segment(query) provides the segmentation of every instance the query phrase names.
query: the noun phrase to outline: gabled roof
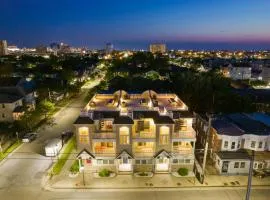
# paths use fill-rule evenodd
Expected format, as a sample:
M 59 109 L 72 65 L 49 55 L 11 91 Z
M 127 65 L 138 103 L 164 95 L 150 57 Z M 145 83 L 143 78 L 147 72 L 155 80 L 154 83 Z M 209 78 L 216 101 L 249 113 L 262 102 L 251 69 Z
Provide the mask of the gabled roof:
M 159 116 L 154 119 L 154 120 L 156 124 L 174 124 L 175 123 L 171 117 L 167 116 Z
M 74 123 L 75 124 L 93 124 L 94 122 L 92 119 L 86 116 L 79 116 Z
M 86 154 L 90 156 L 91 158 L 95 158 L 95 156 L 88 151 L 89 150 L 83 149 L 77 156 L 78 159 L 82 154 Z
M 125 150 L 124 150 L 115 158 L 117 159 L 122 156 L 125 155 L 126 155 L 131 158 L 133 159 L 134 157 Z
M 216 119 L 212 121 L 212 126 L 217 132 L 217 134 L 221 135 L 236 136 L 240 136 L 246 133 L 232 123 L 231 123 L 224 119 Z
M 241 150 L 239 151 L 221 151 L 216 153 L 219 158 L 223 160 L 238 160 L 236 159 L 250 160 L 251 158 L 247 151 Z
M 94 120 L 98 120 L 104 118 L 114 118 L 112 119 L 119 117 L 120 113 L 119 115 L 119 111 L 94 111 L 93 114 L 93 118 Z
M 13 111 L 13 113 L 20 113 L 24 112 L 23 106 L 19 106 L 15 107 L 15 109 Z
M 193 118 L 194 116 L 192 115 L 194 114 L 188 111 L 172 111 L 173 115 L 173 119 L 186 118 Z
M 162 150 L 160 151 L 154 155 L 154 158 L 158 158 L 160 156 L 164 156 L 168 158 L 172 157 L 170 155 L 167 151 L 163 150 Z
M 113 123 L 116 124 L 134 124 L 134 122 L 130 117 L 126 116 L 120 116 L 116 118 L 115 118 Z

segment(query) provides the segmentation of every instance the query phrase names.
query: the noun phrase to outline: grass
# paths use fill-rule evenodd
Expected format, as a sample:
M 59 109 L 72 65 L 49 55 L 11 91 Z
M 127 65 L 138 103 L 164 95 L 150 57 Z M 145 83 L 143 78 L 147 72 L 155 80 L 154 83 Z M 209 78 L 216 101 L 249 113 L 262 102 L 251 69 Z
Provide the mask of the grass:
M 71 153 L 75 147 L 75 137 L 74 137 L 70 139 L 66 145 L 64 149 L 60 154 L 60 156 L 58 160 L 54 165 L 52 169 L 52 175 L 56 175 L 60 173 L 62 169 L 65 164 Z
M 70 168 L 70 172 L 75 173 L 79 172 L 79 160 L 75 160 Z
M 9 153 L 13 152 L 15 149 L 21 145 L 21 142 L 16 141 L 16 142 L 11 145 L 1 154 L 0 155 L 0 162 L 2 160 L 9 155 Z
M 183 176 L 187 176 L 188 174 L 188 169 L 186 168 L 179 168 L 177 172 L 178 172 L 179 175 Z

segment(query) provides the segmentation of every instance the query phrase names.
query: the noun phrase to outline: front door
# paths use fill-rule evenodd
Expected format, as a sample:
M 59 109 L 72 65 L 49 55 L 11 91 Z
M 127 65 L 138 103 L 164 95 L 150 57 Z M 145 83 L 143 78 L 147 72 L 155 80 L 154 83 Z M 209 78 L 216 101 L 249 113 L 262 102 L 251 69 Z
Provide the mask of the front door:
M 128 172 L 132 171 L 132 160 L 130 159 L 127 158 L 129 157 L 124 157 L 120 159 L 119 160 L 119 171 L 124 172 Z
M 169 159 L 167 158 L 158 158 L 156 161 L 156 171 L 159 172 L 164 172 L 169 171 Z
M 222 173 L 227 173 L 228 171 L 229 161 L 223 161 L 222 168 Z

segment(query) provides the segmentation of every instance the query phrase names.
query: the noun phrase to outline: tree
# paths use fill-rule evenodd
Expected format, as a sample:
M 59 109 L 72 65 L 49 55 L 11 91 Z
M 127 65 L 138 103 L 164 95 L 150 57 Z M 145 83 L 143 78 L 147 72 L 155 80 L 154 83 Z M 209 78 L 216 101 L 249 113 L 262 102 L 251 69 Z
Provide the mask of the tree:
M 14 68 L 12 64 L 6 63 L 4 64 L 0 64 L 0 76 L 4 77 L 8 77 L 11 76 L 14 71 Z
M 38 109 L 43 115 L 44 113 L 45 118 L 47 118 L 47 113 L 54 110 L 55 108 L 55 104 L 50 101 L 45 99 L 46 100 L 43 100 L 39 103 L 38 108 Z

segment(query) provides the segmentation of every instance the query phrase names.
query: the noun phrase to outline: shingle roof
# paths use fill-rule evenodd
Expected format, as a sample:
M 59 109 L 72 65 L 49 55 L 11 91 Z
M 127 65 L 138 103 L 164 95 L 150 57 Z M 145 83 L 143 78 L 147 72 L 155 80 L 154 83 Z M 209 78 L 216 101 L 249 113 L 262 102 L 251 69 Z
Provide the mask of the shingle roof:
M 119 115 L 119 111 L 94 111 L 93 114 L 93 119 L 96 120 L 104 118 L 115 118 L 119 117 L 120 113 Z
M 173 111 L 173 119 L 186 118 L 193 118 L 194 116 L 192 115 L 194 114 L 188 111 Z
M 116 124 L 134 124 L 134 122 L 130 117 L 126 116 L 120 116 L 116 118 L 115 118 L 113 123 Z
M 246 134 L 265 135 L 269 135 L 270 133 L 270 128 L 268 127 L 264 124 L 258 121 L 256 121 L 243 114 L 239 113 L 235 113 L 237 114 L 230 114 L 225 116 L 241 129 L 245 131 Z
M 12 111 L 15 113 L 19 113 L 24 112 L 23 106 L 18 106 Z
M 174 124 L 174 122 L 172 118 L 168 116 L 159 116 L 155 118 L 154 121 L 156 124 Z
M 23 96 L 21 95 L 17 95 L 10 93 L 4 93 L 0 92 L 0 103 L 12 103 L 18 100 L 23 98 Z
M 74 123 L 75 124 L 93 124 L 94 122 L 92 119 L 86 116 L 79 116 Z
M 216 119 L 212 121 L 212 127 L 216 130 L 219 135 L 224 135 L 235 136 L 239 136 L 244 134 L 244 132 L 236 126 L 224 119 Z
M 216 153 L 219 158 L 223 160 L 234 160 L 241 159 L 250 160 L 251 157 L 250 156 L 248 153 L 249 152 L 243 151 L 235 151 L 237 152 L 229 151 L 221 151 Z
M 13 87 L 17 85 L 22 78 L 20 77 L 1 77 L 0 82 L 0 87 L 8 87 L 13 86 Z

